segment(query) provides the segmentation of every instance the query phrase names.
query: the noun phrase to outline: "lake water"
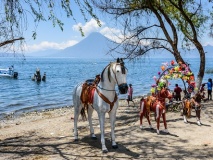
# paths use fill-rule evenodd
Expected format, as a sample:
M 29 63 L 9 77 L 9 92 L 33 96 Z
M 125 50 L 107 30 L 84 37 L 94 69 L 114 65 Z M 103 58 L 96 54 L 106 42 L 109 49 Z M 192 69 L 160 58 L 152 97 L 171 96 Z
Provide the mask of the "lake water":
M 13 64 L 19 75 L 18 79 L 0 78 L 1 87 L 0 92 L 0 115 L 10 114 L 12 112 L 18 113 L 63 107 L 72 105 L 72 95 L 73 87 L 84 80 L 95 77 L 95 75 L 100 74 L 105 66 L 112 60 L 108 59 L 86 59 L 60 58 L 26 58 L 26 60 L 15 58 L 7 58 L 5 57 L 0 59 L 0 68 L 6 68 Z M 163 62 L 170 62 L 172 59 L 159 59 L 147 58 L 135 61 L 125 61 L 125 64 L 128 69 L 127 83 L 133 83 L 134 92 L 134 96 L 139 96 L 150 92 L 151 85 L 154 84 L 153 76 L 158 76 L 158 72 L 160 71 L 160 67 Z M 47 75 L 47 81 L 38 83 L 31 80 L 31 77 L 34 73 L 37 67 L 39 67 L 42 75 L 45 71 Z M 191 68 L 196 77 L 199 66 L 199 59 L 187 59 L 186 61 L 191 64 Z M 173 89 L 176 82 L 183 88 L 183 82 L 180 80 L 172 80 L 170 88 Z M 213 68 L 213 59 L 208 59 L 206 63 L 206 69 Z M 213 78 L 213 74 L 205 74 L 203 82 L 207 82 L 208 78 Z M 127 95 L 119 95 L 120 98 L 125 98 Z

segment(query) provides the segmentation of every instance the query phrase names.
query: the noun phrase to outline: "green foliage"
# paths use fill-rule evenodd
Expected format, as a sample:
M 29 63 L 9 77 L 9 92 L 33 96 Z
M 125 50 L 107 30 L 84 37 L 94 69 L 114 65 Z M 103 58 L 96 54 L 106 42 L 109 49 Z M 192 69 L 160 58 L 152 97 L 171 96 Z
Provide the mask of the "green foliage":
M 98 25 L 101 26 L 100 22 L 98 18 L 94 13 L 93 8 L 87 0 L 82 1 L 80 0 L 69 1 L 71 0 L 57 0 L 59 1 L 51 0 L 26 0 L 22 1 L 14 0 L 2 0 L 0 6 L 0 13 L 1 17 L 0 22 L 0 43 L 8 40 L 13 39 L 16 37 L 22 37 L 24 31 L 28 29 L 28 20 L 31 16 L 34 20 L 35 30 L 32 31 L 32 36 L 35 40 L 37 35 L 36 30 L 40 22 L 51 21 L 54 27 L 58 26 L 63 32 L 64 24 L 59 16 L 64 15 L 72 20 L 77 23 L 72 11 L 72 7 L 71 3 L 77 4 L 82 15 L 87 22 L 87 17 L 91 17 L 96 19 Z M 79 30 L 83 37 L 83 31 L 80 27 Z

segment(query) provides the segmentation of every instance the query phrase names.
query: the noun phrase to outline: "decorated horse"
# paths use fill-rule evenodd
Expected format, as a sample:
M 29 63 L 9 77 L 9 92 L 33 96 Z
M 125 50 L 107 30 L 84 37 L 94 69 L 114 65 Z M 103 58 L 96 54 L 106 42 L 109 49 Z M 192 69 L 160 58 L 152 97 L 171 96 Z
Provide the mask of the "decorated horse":
M 162 64 L 161 69 L 162 70 L 162 73 L 160 72 L 158 73 L 159 77 L 158 78 L 156 76 L 153 77 L 156 83 L 155 85 L 151 88 L 151 92 L 153 96 L 152 97 L 149 97 L 141 101 L 141 108 L 140 108 L 140 127 L 142 128 L 142 118 L 143 118 L 143 115 L 147 115 L 146 117 L 147 117 L 149 123 L 151 128 L 152 127 L 149 119 L 149 114 L 146 113 L 149 113 L 151 107 L 154 103 L 157 104 L 159 101 L 158 99 L 162 99 L 158 105 L 162 105 L 163 107 L 165 107 L 165 98 L 171 98 L 170 94 L 168 93 L 170 91 L 166 92 L 166 89 L 168 87 L 168 81 L 169 79 L 177 79 L 180 78 L 183 82 L 184 83 L 185 91 L 186 91 L 186 85 L 185 85 L 185 80 L 187 83 L 191 83 L 194 82 L 194 75 L 193 72 L 190 70 L 189 65 L 181 62 L 177 63 L 173 60 L 170 63 L 167 62 Z M 165 131 L 168 132 L 167 128 L 166 128 L 166 120 L 164 120 L 164 125 L 165 125 Z M 164 96 L 161 95 L 159 95 L 159 93 L 165 92 L 164 94 Z M 159 88 L 157 94 L 156 94 L 156 87 Z M 159 134 L 159 127 L 157 126 L 157 132 Z M 166 115 L 164 113 L 162 115 L 164 119 L 165 119 L 164 116 Z M 184 109 L 185 108 L 185 105 L 184 104 L 182 105 Z M 167 95 L 168 97 L 165 96 L 167 92 Z M 162 87 L 163 86 L 166 85 L 166 87 Z M 159 97 L 164 97 L 164 98 L 159 98 Z M 160 121 L 157 119 L 157 122 Z M 162 111 L 165 112 L 165 110 Z M 186 114 L 186 112 L 183 113 Z M 161 112 L 158 112 L 161 113 Z M 156 85 L 157 84 L 157 86 Z M 154 110 L 156 112 L 155 110 Z
M 74 137 L 77 142 L 78 138 L 77 124 L 80 113 L 83 119 L 86 119 L 86 110 L 87 112 L 90 129 L 91 139 L 97 139 L 94 133 L 94 129 L 92 123 L 92 117 L 93 109 L 97 111 L 100 125 L 102 152 L 107 154 L 108 150 L 105 144 L 105 135 L 104 137 L 105 129 L 105 116 L 108 112 L 110 120 L 111 132 L 112 148 L 116 149 L 118 147 L 115 140 L 115 131 L 114 133 L 115 126 L 116 114 L 118 107 L 118 100 L 115 88 L 117 84 L 120 94 L 127 94 L 128 86 L 126 81 L 127 71 L 124 64 L 123 60 L 118 58 L 116 62 L 112 62 L 105 67 L 102 72 L 100 76 L 96 76 L 96 78 L 101 78 L 97 81 L 91 84 L 83 83 L 78 84 L 74 89 L 73 94 L 74 116 Z
M 141 99 L 140 108 L 140 127 L 142 130 L 142 121 L 144 114 L 146 117 L 148 122 L 151 129 L 152 129 L 152 126 L 150 120 L 150 112 L 154 112 L 156 123 L 157 121 L 157 134 L 160 134 L 160 129 L 159 131 L 160 125 L 160 120 L 161 116 L 162 116 L 164 124 L 165 129 L 164 132 L 168 133 L 167 125 L 166 120 L 166 110 L 165 99 L 167 98 L 171 99 L 172 97 L 172 95 L 168 89 L 166 85 L 165 81 L 160 81 L 158 91 L 154 94 L 151 95 L 153 96 L 148 96 L 147 98 L 143 99 Z
M 196 115 L 197 123 L 200 127 L 202 124 L 200 120 L 201 108 L 201 102 L 203 98 L 203 97 L 202 93 L 198 91 L 197 93 L 194 93 L 195 83 L 189 83 L 188 92 L 185 92 L 185 96 L 182 103 L 183 103 L 183 113 L 184 123 L 188 123 L 188 120 L 187 119 L 191 117 L 191 112 L 194 107 Z

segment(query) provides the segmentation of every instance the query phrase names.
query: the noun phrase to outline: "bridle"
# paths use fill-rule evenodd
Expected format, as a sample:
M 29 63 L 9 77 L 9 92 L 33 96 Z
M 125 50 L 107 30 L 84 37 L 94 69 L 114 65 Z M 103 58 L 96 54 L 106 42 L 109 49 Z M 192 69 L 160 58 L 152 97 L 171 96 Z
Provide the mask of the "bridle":
M 108 91 L 117 91 L 115 90 L 110 90 L 103 88 L 98 85 L 97 84 L 96 90 L 97 94 L 108 104 L 110 105 L 110 109 L 109 113 L 111 111 L 113 107 L 115 102 L 117 101 L 118 97 L 117 98 L 117 93 L 115 92 L 115 96 L 113 102 L 110 102 L 108 98 L 101 93 L 98 89 L 98 88 L 102 90 Z M 122 74 L 125 74 L 125 68 L 124 63 L 116 63 L 115 68 L 115 70 L 117 65 L 121 65 Z M 118 82 L 116 74 L 114 70 L 112 69 L 113 72 L 115 76 L 116 83 L 118 86 Z M 101 76 L 102 75 L 103 78 L 103 73 L 107 67 L 111 67 L 111 63 L 107 66 L 106 66 L 102 72 Z M 111 68 L 108 68 L 108 77 L 109 75 L 109 69 Z M 109 80 L 110 82 L 110 77 Z
M 108 69 L 108 76 L 110 83 L 111 81 L 109 77 L 109 70 L 112 65 L 112 63 L 110 63 L 110 64 L 106 66 L 102 72 L 101 77 L 101 81 L 105 81 L 103 79 L 103 72 L 108 68 L 106 67 L 110 67 Z M 123 62 L 119 63 L 116 63 L 115 66 L 115 70 L 117 65 L 121 65 L 121 69 L 123 75 L 124 74 L 126 73 L 125 69 L 127 68 L 125 67 Z M 112 68 L 112 72 L 113 72 L 115 76 L 116 84 L 119 86 L 116 74 L 114 70 Z M 103 88 L 98 85 L 98 88 L 102 90 L 109 91 L 117 91 L 115 90 L 111 90 Z M 121 85 L 124 83 L 120 84 Z
M 162 101 L 166 99 L 164 97 L 168 97 L 168 93 L 169 92 L 168 89 L 166 89 L 164 88 L 163 90 L 164 90 L 163 93 L 161 93 L 162 91 L 162 90 L 158 93 L 158 100 Z M 162 95 L 162 94 L 164 94 Z

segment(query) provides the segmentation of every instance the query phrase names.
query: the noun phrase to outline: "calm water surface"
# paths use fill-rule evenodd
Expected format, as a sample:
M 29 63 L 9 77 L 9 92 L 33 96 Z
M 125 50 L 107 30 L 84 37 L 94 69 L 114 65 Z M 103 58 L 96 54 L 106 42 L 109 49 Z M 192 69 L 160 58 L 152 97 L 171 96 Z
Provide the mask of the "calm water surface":
M 112 60 L 108 59 L 87 59 L 57 58 L 26 58 L 26 60 L 15 58 L 0 58 L 0 68 L 5 68 L 11 65 L 14 65 L 15 69 L 19 74 L 18 79 L 0 78 L 0 82 L 1 86 L 0 91 L 0 115 L 8 114 L 12 112 L 18 113 L 53 108 L 57 108 L 72 105 L 72 95 L 73 87 L 86 79 L 95 77 L 95 75 L 100 74 L 105 66 Z M 127 82 L 133 84 L 134 92 L 134 96 L 139 96 L 150 92 L 150 86 L 154 83 L 153 76 L 158 76 L 158 72 L 160 71 L 160 67 L 163 62 L 168 62 L 172 59 L 151 59 L 147 58 L 136 61 L 127 61 L 125 62 L 128 72 Z M 47 75 L 47 81 L 38 83 L 30 79 L 37 67 L 39 67 L 42 75 L 45 71 Z M 186 59 L 191 64 L 191 68 L 196 76 L 199 66 L 199 59 Z M 179 80 L 172 80 L 170 88 L 173 89 L 175 83 L 179 83 L 180 86 L 183 87 L 183 82 Z M 207 59 L 206 68 L 213 68 L 213 59 Z M 209 77 L 213 78 L 213 74 L 205 74 L 204 80 L 206 83 Z M 125 98 L 127 95 L 119 95 L 120 98 Z

